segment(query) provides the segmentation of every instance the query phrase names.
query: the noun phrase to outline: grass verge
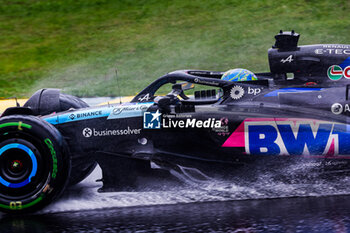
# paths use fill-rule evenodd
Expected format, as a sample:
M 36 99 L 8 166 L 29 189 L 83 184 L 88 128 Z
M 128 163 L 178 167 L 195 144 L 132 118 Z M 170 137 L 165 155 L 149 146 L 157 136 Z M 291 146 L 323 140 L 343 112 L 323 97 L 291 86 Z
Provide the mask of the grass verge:
M 66 92 L 80 96 L 97 96 L 134 95 L 159 76 L 173 70 L 191 68 L 195 69 L 224 70 L 239 67 L 246 68 L 256 72 L 268 71 L 267 50 L 275 42 L 273 37 L 280 29 L 289 30 L 293 29 L 302 34 L 300 44 L 321 43 L 350 43 L 350 14 L 350 2 L 345 0 L 319 1 L 308 0 L 282 1 L 264 0 L 259 1 L 251 0 L 241 1 L 235 0 L 201 1 L 197 0 L 189 1 L 123 0 L 117 1 L 95 0 L 0 0 L 0 96 L 7 97 L 16 96 L 20 97 L 29 96 L 38 88 L 47 87 L 61 88 Z M 116 66 L 118 70 L 119 91 L 115 75 Z

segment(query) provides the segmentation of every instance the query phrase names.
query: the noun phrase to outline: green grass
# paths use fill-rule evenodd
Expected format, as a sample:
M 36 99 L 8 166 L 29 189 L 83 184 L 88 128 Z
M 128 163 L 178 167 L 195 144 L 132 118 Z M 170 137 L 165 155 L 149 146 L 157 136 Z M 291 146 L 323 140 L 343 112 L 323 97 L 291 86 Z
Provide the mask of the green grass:
M 299 44 L 322 43 L 350 43 L 350 2 L 343 0 L 322 1 L 304 0 L 261 1 L 249 0 L 243 1 L 233 0 L 201 1 L 197 0 L 187 1 L 173 0 L 166 1 L 142 0 L 0 0 L 0 97 L 19 96 L 30 96 L 37 88 L 48 87 L 60 88 L 69 93 L 82 96 L 134 95 L 156 78 L 172 70 L 192 68 L 194 69 L 225 70 L 238 67 L 246 68 L 256 72 L 268 71 L 267 50 L 275 42 L 273 37 L 280 29 L 289 30 L 293 29 L 302 34 Z M 118 80 L 121 91 L 118 91 L 114 70 L 116 66 L 118 70 Z

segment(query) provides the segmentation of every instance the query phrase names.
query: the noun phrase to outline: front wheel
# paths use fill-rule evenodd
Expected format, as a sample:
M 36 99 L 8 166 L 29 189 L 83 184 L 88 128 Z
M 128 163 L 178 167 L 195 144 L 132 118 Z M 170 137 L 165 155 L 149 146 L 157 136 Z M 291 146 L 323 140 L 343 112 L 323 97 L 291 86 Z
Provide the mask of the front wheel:
M 33 116 L 28 116 L 14 115 L 0 118 L 0 211 L 15 213 L 32 212 L 40 209 L 47 205 L 60 195 L 66 186 L 70 172 L 70 158 L 66 150 L 64 141 L 58 130 L 51 125 L 37 117 Z

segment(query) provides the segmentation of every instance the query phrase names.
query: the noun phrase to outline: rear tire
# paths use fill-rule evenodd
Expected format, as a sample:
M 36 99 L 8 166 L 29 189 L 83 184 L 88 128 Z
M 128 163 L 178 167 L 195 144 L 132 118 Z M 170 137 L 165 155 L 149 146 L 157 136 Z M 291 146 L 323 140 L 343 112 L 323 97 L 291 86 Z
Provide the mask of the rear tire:
M 97 161 L 86 159 L 84 155 L 82 160 L 82 156 L 72 154 L 72 165 L 71 174 L 69 180 L 69 185 L 74 185 L 79 183 L 92 173 L 92 171 L 96 168 L 97 164 Z M 79 98 L 74 96 L 62 93 L 60 93 L 60 104 L 62 109 L 67 110 L 71 108 L 75 108 L 76 109 L 89 107 L 89 105 Z
M 62 93 L 57 89 L 43 89 L 36 92 L 27 102 L 24 106 L 32 109 L 35 115 L 47 115 L 55 112 L 59 112 L 66 111 L 73 108 L 74 109 L 86 108 L 90 106 L 79 98 L 68 94 Z M 74 185 L 80 182 L 86 178 L 95 168 L 97 164 L 94 160 L 88 159 L 78 154 L 72 154 L 72 165 L 71 174 L 69 182 L 69 185 Z
M 89 160 L 83 156 L 83 160 L 80 155 L 75 155 L 73 154 L 71 155 L 72 159 L 72 165 L 71 174 L 69 180 L 69 185 L 74 185 L 79 183 L 83 180 L 88 176 L 90 175 L 97 165 L 97 163 L 93 160 Z M 89 107 L 89 105 L 79 98 L 68 94 L 60 93 L 59 97 L 60 103 L 61 108 L 60 111 L 67 110 L 72 108 L 76 109 Z M 58 111 L 52 111 L 55 112 L 60 112 Z
M 1 118 L 0 121 L 0 210 L 6 212 L 15 213 L 32 212 L 41 209 L 50 203 L 62 193 L 67 184 L 71 167 L 71 162 L 63 138 L 57 129 L 48 123 L 35 116 L 30 116 L 14 115 Z

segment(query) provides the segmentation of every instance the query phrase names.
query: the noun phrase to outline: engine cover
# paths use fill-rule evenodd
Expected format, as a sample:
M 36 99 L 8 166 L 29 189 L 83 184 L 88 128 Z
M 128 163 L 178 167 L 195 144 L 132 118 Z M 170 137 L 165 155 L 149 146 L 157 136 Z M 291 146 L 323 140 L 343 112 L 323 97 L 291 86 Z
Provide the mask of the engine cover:
M 275 44 L 268 52 L 270 71 L 276 74 L 293 73 L 295 77 L 304 81 L 313 81 L 319 83 L 339 81 L 338 83 L 346 81 L 350 81 L 350 45 L 340 44 L 319 44 L 313 45 L 297 46 L 297 42 L 300 35 L 296 33 L 292 32 L 281 32 L 275 36 L 276 40 Z

